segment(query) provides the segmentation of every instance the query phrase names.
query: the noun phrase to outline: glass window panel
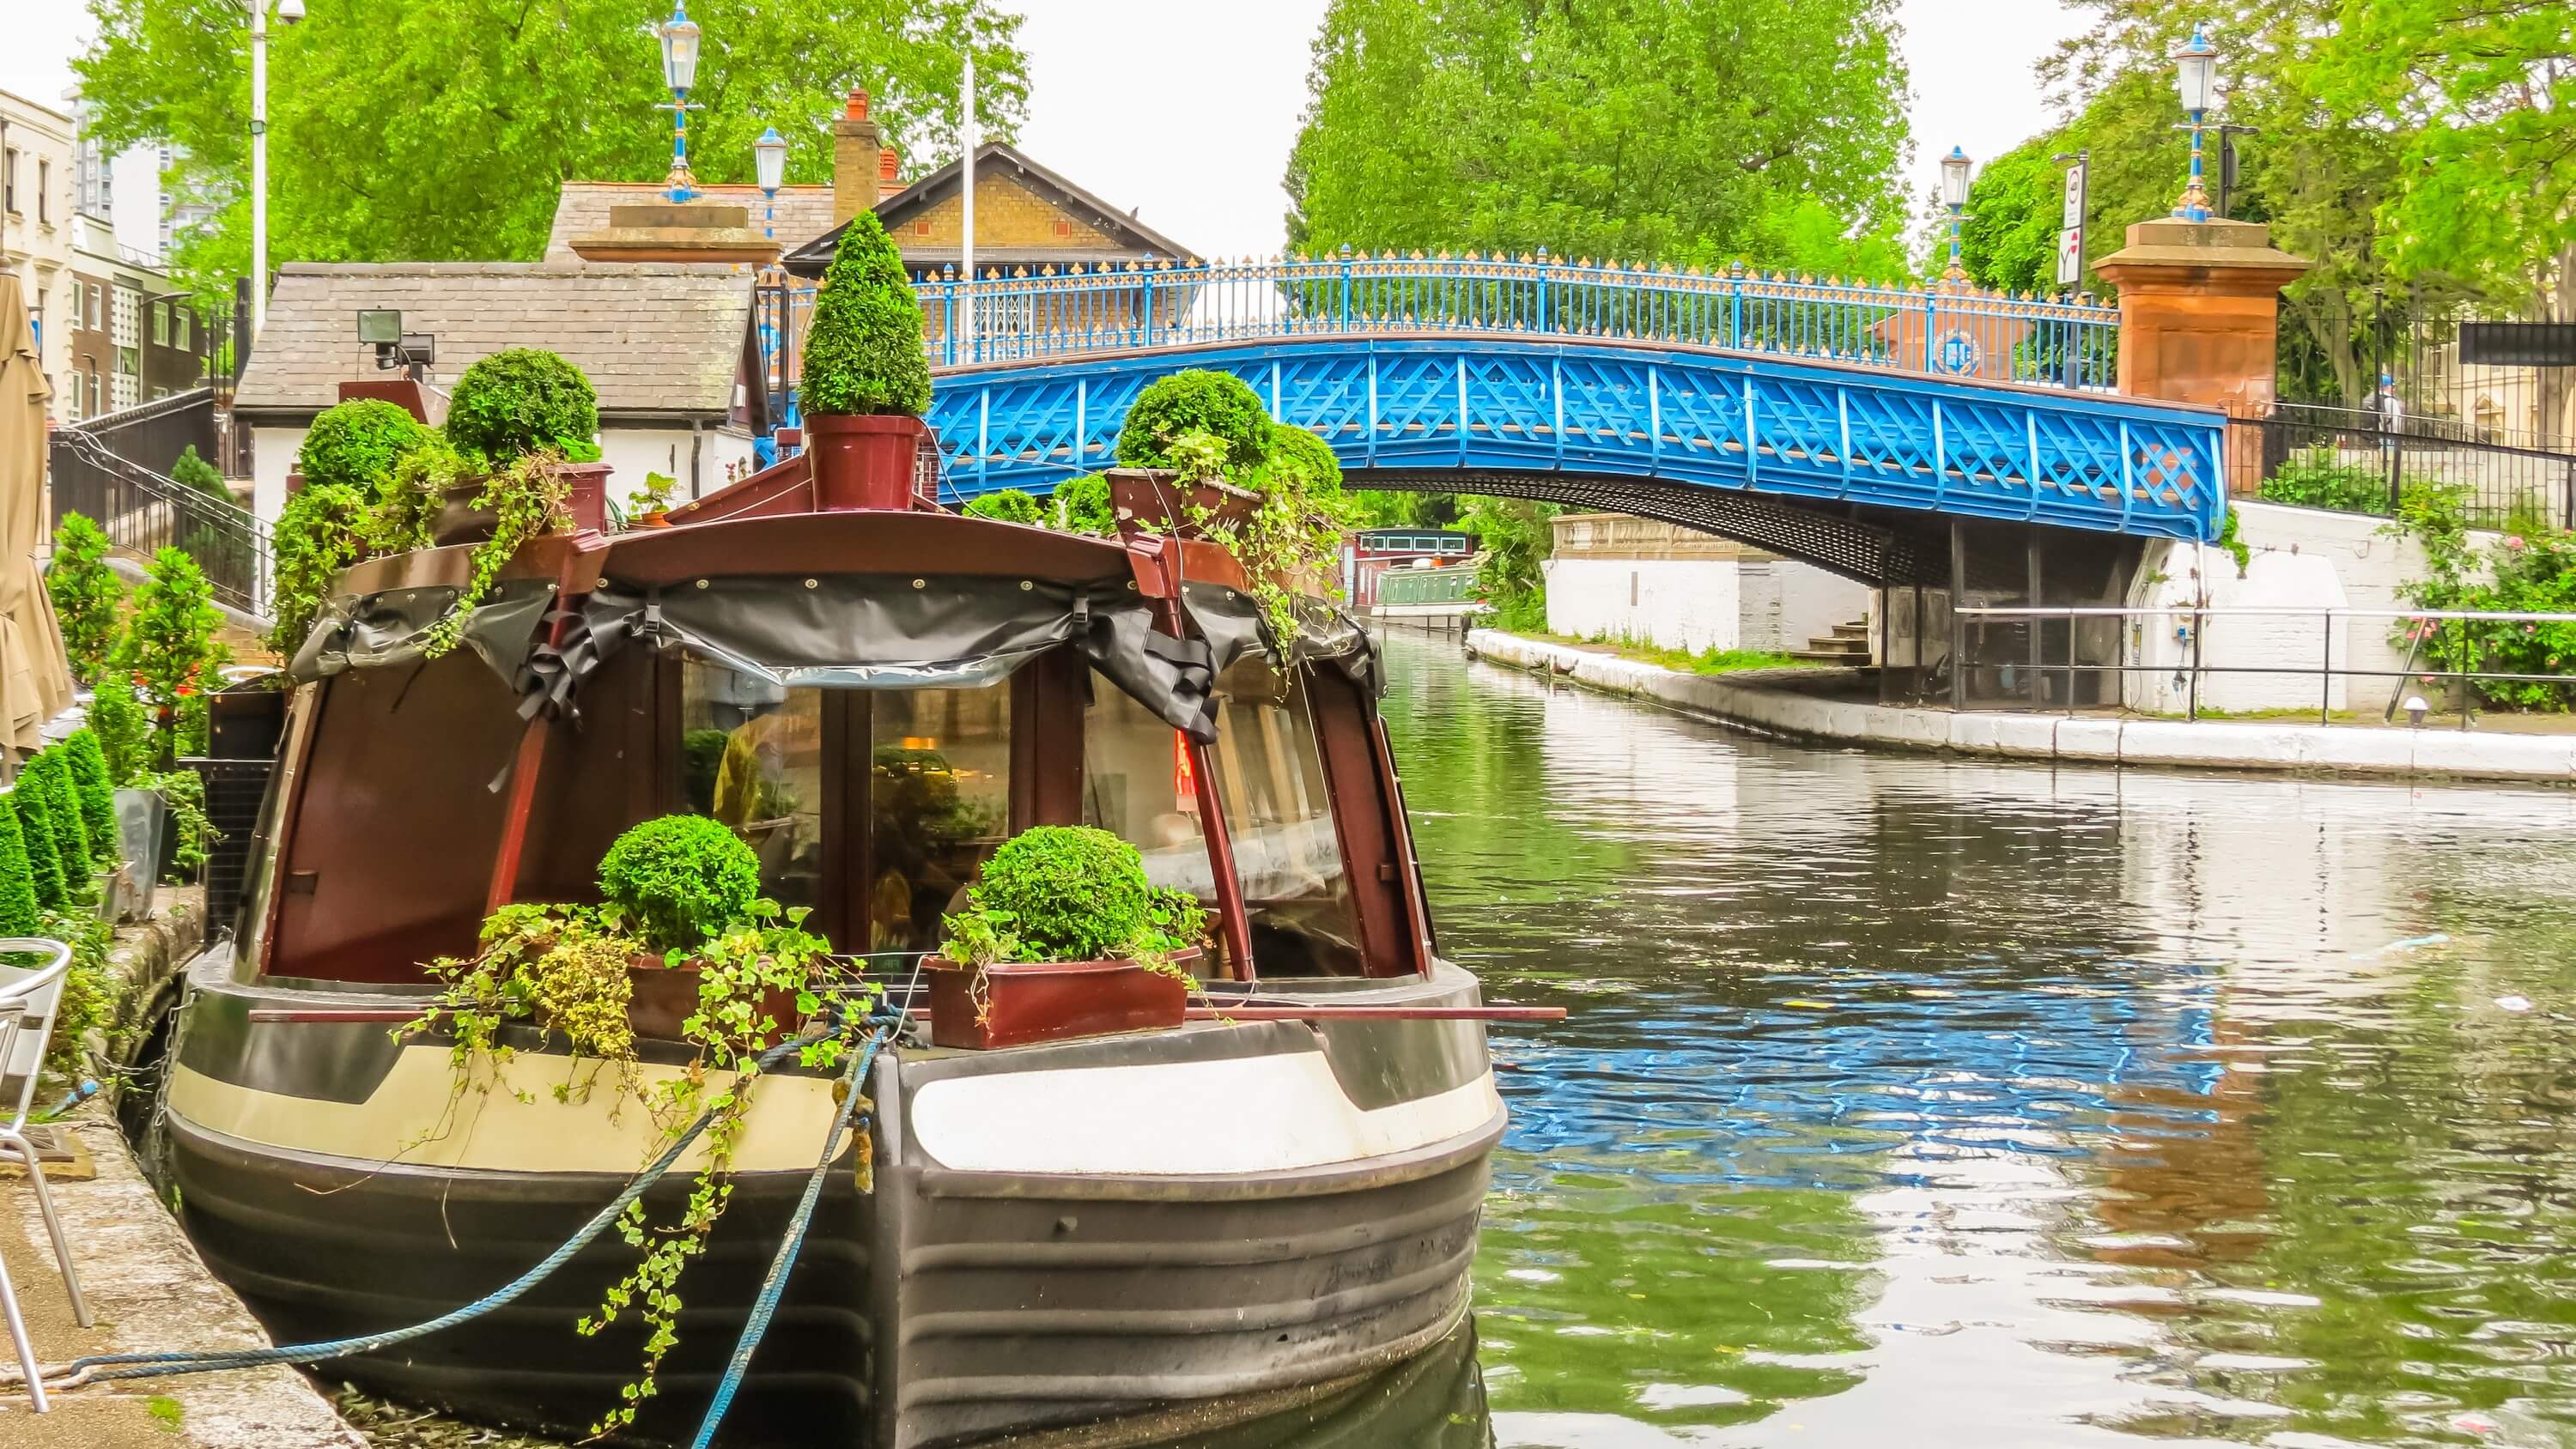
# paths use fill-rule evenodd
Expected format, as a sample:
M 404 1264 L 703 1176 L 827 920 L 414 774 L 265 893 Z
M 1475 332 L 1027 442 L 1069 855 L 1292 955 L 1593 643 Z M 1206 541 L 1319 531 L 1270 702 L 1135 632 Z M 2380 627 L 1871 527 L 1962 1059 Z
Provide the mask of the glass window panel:
M 870 950 L 930 950 L 938 944 L 941 916 L 954 910 L 983 862 L 1006 838 L 1009 826 L 1010 688 L 1001 684 L 980 688 L 870 692 L 871 836 L 869 912 Z
M 1219 678 L 1219 735 L 1213 765 L 1251 926 L 1255 962 L 1262 975 L 1365 975 L 1352 899 L 1303 681 L 1283 680 L 1257 652 L 1240 659 Z
M 819 689 L 791 689 L 702 660 L 688 659 L 682 669 L 682 782 L 684 803 L 691 812 L 710 816 L 735 830 L 759 855 L 764 893 L 787 907 L 821 904 L 822 698 Z
M 1156 886 L 1188 890 L 1204 902 L 1214 902 L 1213 876 L 1199 815 L 1199 806 L 1179 732 L 1106 680 L 1094 677 L 1091 702 L 1085 710 L 1083 823 L 1109 831 L 1139 848 L 1149 878 Z

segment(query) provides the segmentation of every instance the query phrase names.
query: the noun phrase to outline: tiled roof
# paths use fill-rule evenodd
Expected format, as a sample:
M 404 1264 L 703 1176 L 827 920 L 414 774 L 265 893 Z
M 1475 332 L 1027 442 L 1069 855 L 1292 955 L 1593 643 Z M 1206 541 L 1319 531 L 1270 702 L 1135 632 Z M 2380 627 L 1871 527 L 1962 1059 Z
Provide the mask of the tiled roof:
M 234 405 L 246 411 L 311 412 L 333 405 L 340 380 L 389 378 L 377 368 L 374 347 L 356 341 L 356 314 L 360 309 L 398 308 L 404 332 L 435 336 L 435 361 L 425 381 L 443 392 L 478 358 L 511 347 L 541 347 L 560 353 L 589 376 L 605 415 L 723 414 L 731 408 L 754 303 L 754 268 L 730 264 L 296 263 L 282 267 Z
M 544 256 L 545 261 L 569 263 L 579 260 L 571 245 L 573 238 L 608 230 L 611 206 L 655 203 L 665 200 L 665 186 L 657 181 L 624 183 L 569 181 L 563 183 Z M 828 183 L 782 186 L 776 197 L 775 237 L 783 249 L 793 249 L 821 235 L 833 226 L 833 189 Z M 766 200 L 756 186 L 735 184 L 701 186 L 697 200 L 745 207 L 749 227 L 758 232 L 765 224 Z

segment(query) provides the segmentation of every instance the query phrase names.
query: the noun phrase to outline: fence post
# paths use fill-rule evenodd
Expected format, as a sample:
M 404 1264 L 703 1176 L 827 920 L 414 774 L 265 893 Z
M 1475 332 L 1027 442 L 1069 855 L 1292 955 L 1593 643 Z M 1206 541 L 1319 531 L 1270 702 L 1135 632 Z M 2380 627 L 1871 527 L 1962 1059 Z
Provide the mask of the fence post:
M 1339 329 L 1345 332 L 1350 331 L 1352 291 L 1352 249 L 1346 241 L 1340 248 Z
M 2389 506 L 2389 517 L 2398 517 L 2402 490 L 2400 468 L 2400 451 L 2402 446 L 2399 435 L 2388 431 L 2385 409 L 2374 408 L 2374 424 L 2379 432 L 2382 446 L 2387 462 L 2387 475 Z
M 952 264 L 942 275 L 943 316 L 943 362 L 953 366 L 957 360 L 956 299 L 957 279 Z
M 1536 330 L 1543 335 L 1549 331 L 1550 287 L 1550 258 L 1547 248 L 1541 246 L 1537 254 L 1538 265 Z M 2576 508 L 2576 503 L 2571 503 L 2571 508 Z
M 1926 315 L 1923 368 L 1926 373 L 1937 373 L 1937 324 L 1938 288 L 1927 288 L 1924 305 Z
M 1744 265 L 1739 259 L 1730 265 L 1730 283 L 1731 299 L 1729 333 L 1727 347 L 1741 349 L 1743 345 L 1743 289 Z

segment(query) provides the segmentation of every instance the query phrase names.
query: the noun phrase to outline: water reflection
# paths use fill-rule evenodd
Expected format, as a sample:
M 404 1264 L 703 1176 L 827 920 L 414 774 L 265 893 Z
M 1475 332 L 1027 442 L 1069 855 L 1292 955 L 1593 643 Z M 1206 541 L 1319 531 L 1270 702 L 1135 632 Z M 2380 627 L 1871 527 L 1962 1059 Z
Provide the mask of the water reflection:
M 2567 794 L 1995 766 L 1767 743 L 1455 658 L 1454 646 L 1396 638 L 1389 708 L 1447 953 L 1484 973 L 1493 995 L 1573 1006 L 1565 1028 L 1498 1038 L 1516 1127 L 1499 1162 L 1477 1286 L 1497 1440 L 1516 1446 L 2188 1443 L 2541 1445 L 2576 1442 L 2576 1213 L 2571 1215 L 2576 804 Z

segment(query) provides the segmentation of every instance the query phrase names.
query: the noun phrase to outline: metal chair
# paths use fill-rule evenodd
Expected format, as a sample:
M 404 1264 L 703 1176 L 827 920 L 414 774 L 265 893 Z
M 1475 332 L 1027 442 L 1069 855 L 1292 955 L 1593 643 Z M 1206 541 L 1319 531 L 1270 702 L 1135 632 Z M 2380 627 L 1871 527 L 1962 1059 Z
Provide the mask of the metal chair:
M 25 1163 L 30 1184 L 50 1236 L 78 1325 L 87 1329 L 93 1321 L 78 1284 L 65 1232 L 49 1196 L 36 1148 L 24 1132 L 73 954 L 63 942 L 28 938 L 0 938 L 0 953 L 48 955 L 50 961 L 34 969 L 0 965 L 0 1082 L 15 1075 L 21 1082 L 14 1104 L 0 1104 L 0 1154 L 13 1154 Z M 36 1413 L 49 1412 L 38 1368 L 5 1263 L 0 1263 L 0 1302 L 14 1348 L 27 1375 L 27 1385 Z

